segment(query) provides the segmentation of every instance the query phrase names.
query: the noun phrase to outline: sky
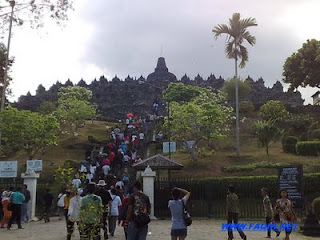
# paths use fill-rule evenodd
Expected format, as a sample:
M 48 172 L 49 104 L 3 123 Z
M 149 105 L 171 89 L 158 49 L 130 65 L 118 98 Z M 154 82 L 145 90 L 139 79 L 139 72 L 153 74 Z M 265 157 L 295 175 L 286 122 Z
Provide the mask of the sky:
M 231 78 L 234 74 L 234 62 L 226 58 L 224 53 L 225 37 L 215 39 L 212 33 L 212 29 L 215 25 L 227 22 L 234 12 L 240 12 L 243 18 L 252 17 L 256 18 L 258 26 L 249 29 L 252 34 L 256 36 L 256 46 L 246 45 L 249 52 L 249 61 L 244 69 L 239 70 L 240 77 L 245 78 L 249 75 L 256 81 L 261 76 L 265 81 L 267 86 L 271 86 L 278 80 L 282 80 L 282 70 L 285 59 L 302 46 L 307 39 L 320 39 L 320 29 L 318 25 L 320 21 L 320 0 L 271 0 L 267 1 L 245 0 L 105 0 L 76 0 L 75 7 L 65 28 L 61 28 L 49 22 L 41 29 L 36 30 L 25 27 L 14 27 L 10 55 L 15 57 L 15 62 L 11 74 L 14 80 L 11 86 L 14 95 L 10 98 L 13 102 L 21 95 L 30 91 L 33 95 L 39 83 L 48 88 L 58 80 L 64 83 L 68 79 L 76 83 L 82 78 L 88 83 L 104 74 L 109 81 L 116 75 L 120 78 L 124 78 L 129 75 L 133 77 L 145 76 L 154 71 L 158 57 L 165 57 L 169 71 L 175 74 L 179 80 L 185 74 L 192 78 L 199 74 L 206 79 L 212 72 L 216 77 Z M 310 96 L 318 89 L 300 89 L 307 104 L 311 102 Z

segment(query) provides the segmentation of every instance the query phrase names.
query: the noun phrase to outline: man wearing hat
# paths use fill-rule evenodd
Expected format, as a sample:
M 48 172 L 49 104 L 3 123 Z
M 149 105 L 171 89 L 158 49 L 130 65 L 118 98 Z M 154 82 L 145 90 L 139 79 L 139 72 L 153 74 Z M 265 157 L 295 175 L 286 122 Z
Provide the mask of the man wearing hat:
M 104 232 L 104 239 L 108 239 L 108 236 L 107 221 L 109 209 L 108 208 L 109 204 L 112 200 L 112 199 L 108 190 L 107 189 L 107 185 L 105 181 L 106 180 L 99 180 L 98 185 L 97 183 L 98 189 L 96 192 L 97 195 L 101 197 L 103 206 L 103 212 L 101 225 Z

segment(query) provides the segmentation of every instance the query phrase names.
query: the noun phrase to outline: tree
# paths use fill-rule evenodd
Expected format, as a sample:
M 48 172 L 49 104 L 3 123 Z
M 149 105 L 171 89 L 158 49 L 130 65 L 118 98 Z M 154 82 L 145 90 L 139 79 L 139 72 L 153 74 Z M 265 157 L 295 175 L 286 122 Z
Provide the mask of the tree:
M 175 101 L 171 102 L 170 106 L 171 112 L 170 117 L 171 121 L 170 122 L 172 137 L 186 144 L 187 141 L 195 141 L 194 147 L 190 150 L 194 160 L 196 159 L 195 154 L 195 149 L 200 141 L 203 140 L 209 143 L 226 137 L 226 134 L 229 129 L 229 123 L 231 119 L 232 108 L 223 105 L 226 96 L 222 92 L 214 93 L 207 89 L 202 88 L 200 95 L 190 100 L 192 101 L 180 103 Z M 165 125 L 168 125 L 168 117 L 165 122 Z
M 275 121 L 266 121 L 264 120 L 260 121 L 260 120 L 255 122 L 255 129 L 256 135 L 258 142 L 261 146 L 261 147 L 265 147 L 265 149 L 268 156 L 269 154 L 269 145 L 272 141 L 276 141 L 278 137 L 279 137 L 281 133 L 279 129 L 280 128 L 277 128 L 274 122 Z
M 260 114 L 264 120 L 269 121 L 280 122 L 286 119 L 289 115 L 289 114 L 284 105 L 281 101 L 270 100 L 262 106 L 261 106 L 260 110 Z
M 0 19 L 1 17 L 0 25 L 0 29 L 5 30 L 7 25 L 10 21 L 11 8 L 9 3 L 13 3 L 13 22 L 19 26 L 28 24 L 33 28 L 38 28 L 43 26 L 46 21 L 50 19 L 55 20 L 58 25 L 62 25 L 66 21 L 68 20 L 68 14 L 70 10 L 73 10 L 73 0 L 15 0 L 5 0 L 6 4 L 1 3 L 0 8 Z
M 229 20 L 229 26 L 225 24 L 219 24 L 211 30 L 215 35 L 216 39 L 223 34 L 227 34 L 227 41 L 225 51 L 228 58 L 235 60 L 235 89 L 236 111 L 236 155 L 240 157 L 240 146 L 239 110 L 238 85 L 238 60 L 241 60 L 239 64 L 239 68 L 244 68 L 246 63 L 248 60 L 248 53 L 247 49 L 242 45 L 246 41 L 252 46 L 256 43 L 256 38 L 252 35 L 250 33 L 247 29 L 253 26 L 257 26 L 256 19 L 252 18 L 240 19 L 240 13 L 234 13 L 232 17 Z
M 166 89 L 164 90 L 163 95 L 164 100 L 168 102 L 172 102 L 174 101 L 180 103 L 186 102 L 190 102 L 195 97 L 200 95 L 203 88 L 195 86 L 190 85 L 186 85 L 182 83 L 170 83 Z
M 20 150 L 24 150 L 28 155 L 29 159 L 33 159 L 33 158 L 38 152 L 44 153 L 45 149 L 49 146 L 56 143 L 57 135 L 59 127 L 58 121 L 54 116 L 50 115 L 41 115 L 38 113 L 25 110 L 19 110 L 15 108 L 9 107 L 0 113 L 0 117 L 2 120 L 0 123 L 0 130 L 2 134 L 2 144 L 1 148 L 2 152 L 8 154 Z
M 6 61 L 7 54 L 7 50 L 4 44 L 0 42 L 0 99 L 1 99 L 3 83 L 4 83 L 4 77 Z M 7 85 L 6 90 L 7 94 L 11 91 L 8 89 L 8 85 L 9 85 L 12 79 L 10 76 L 7 76 Z M 9 59 L 8 66 L 8 70 L 10 73 L 10 69 L 14 61 L 13 57 L 12 59 Z
M 61 124 L 65 129 L 70 130 L 76 135 L 78 128 L 85 124 L 85 120 L 93 118 L 96 112 L 96 108 L 92 107 L 89 101 L 92 96 L 92 92 L 82 87 L 75 86 L 73 87 L 63 87 L 59 89 L 58 96 L 59 96 L 58 101 L 58 107 L 56 113 Z
M 38 112 L 43 115 L 52 114 L 56 111 L 57 107 L 57 103 L 55 102 L 48 101 L 44 101 L 44 103 L 43 101 L 39 107 L 38 106 L 37 112 Z
M 244 101 L 240 103 L 239 109 L 240 113 L 242 113 L 249 114 L 253 112 L 255 108 L 253 103 L 249 101 Z
M 293 90 L 299 87 L 304 87 L 308 86 L 315 87 L 320 87 L 320 41 L 313 39 L 312 40 L 308 40 L 303 45 L 298 51 L 293 53 L 290 57 L 287 58 L 283 67 L 283 81 L 288 84 L 290 84 L 289 90 Z
M 226 93 L 227 95 L 228 100 L 234 105 L 236 103 L 235 88 L 235 84 L 236 80 L 237 79 L 233 78 L 230 80 L 225 82 L 222 88 L 222 91 Z M 247 98 L 251 91 L 251 86 L 249 83 L 239 80 L 238 83 L 238 93 L 239 101 L 244 100 Z

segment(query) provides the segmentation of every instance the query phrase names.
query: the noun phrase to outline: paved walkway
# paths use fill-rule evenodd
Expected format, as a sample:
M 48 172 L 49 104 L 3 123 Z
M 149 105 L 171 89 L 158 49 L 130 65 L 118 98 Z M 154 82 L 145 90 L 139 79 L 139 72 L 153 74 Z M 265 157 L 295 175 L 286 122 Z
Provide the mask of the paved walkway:
M 17 240 L 21 239 L 30 240 L 66 240 L 66 234 L 65 221 L 60 221 L 56 218 L 52 218 L 51 222 L 47 224 L 43 222 L 33 222 L 22 225 L 26 228 L 21 230 L 16 229 L 17 225 L 13 225 L 13 230 L 0 229 L 0 240 Z M 222 221 L 214 220 L 194 220 L 193 224 L 189 227 L 187 239 L 194 240 L 226 240 L 227 238 L 225 232 L 220 232 L 221 225 Z M 170 221 L 165 220 L 152 221 L 149 227 L 149 233 L 147 239 L 150 240 L 170 240 Z M 266 235 L 262 232 L 249 232 L 247 235 L 249 240 L 263 240 Z M 315 240 L 320 238 L 306 237 L 299 233 L 294 233 L 290 239 L 291 240 Z M 117 240 L 124 240 L 124 234 L 121 227 L 117 227 L 115 236 L 108 239 Z M 73 238 L 75 240 L 79 240 L 79 236 L 77 232 Z M 235 233 L 235 240 L 240 240 L 238 233 Z M 283 236 L 283 232 L 279 238 L 275 238 L 273 234 L 273 239 L 277 239 L 282 240 Z

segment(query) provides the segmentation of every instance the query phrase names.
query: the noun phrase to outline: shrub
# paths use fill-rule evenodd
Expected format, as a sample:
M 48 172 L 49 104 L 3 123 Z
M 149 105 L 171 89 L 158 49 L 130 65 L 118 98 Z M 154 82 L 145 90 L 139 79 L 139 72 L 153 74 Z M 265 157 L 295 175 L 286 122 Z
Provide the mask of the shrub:
M 241 102 L 239 106 L 239 111 L 242 113 L 252 113 L 254 110 L 254 105 L 253 103 L 248 101 L 243 101 L 245 102 Z
M 311 138 L 312 136 L 312 140 L 320 140 L 320 129 L 315 129 L 317 130 L 312 131 Z
M 296 145 L 296 151 L 298 155 L 309 156 L 318 156 L 318 154 L 320 151 L 320 141 L 301 141 L 303 142 L 298 142 Z
M 248 171 L 252 171 L 258 168 L 276 168 L 281 166 L 283 164 L 279 163 L 273 163 L 265 161 L 261 162 L 255 163 L 252 164 L 242 165 L 235 165 L 227 167 L 223 167 L 222 170 L 222 171 L 227 172 L 233 172 Z
M 296 154 L 296 145 L 299 140 L 297 137 L 293 136 L 287 136 L 286 138 L 285 136 L 282 142 L 283 151 L 286 153 L 292 153 Z

